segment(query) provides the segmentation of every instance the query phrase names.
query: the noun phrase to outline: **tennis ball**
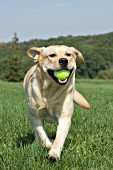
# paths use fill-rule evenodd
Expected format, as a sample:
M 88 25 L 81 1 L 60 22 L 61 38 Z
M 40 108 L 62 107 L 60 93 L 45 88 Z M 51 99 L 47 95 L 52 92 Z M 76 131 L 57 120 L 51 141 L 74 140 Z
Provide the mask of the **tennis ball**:
M 57 71 L 54 71 L 54 76 L 58 78 L 60 80 L 64 80 L 68 78 L 70 74 L 70 71 L 68 70 L 61 70 Z

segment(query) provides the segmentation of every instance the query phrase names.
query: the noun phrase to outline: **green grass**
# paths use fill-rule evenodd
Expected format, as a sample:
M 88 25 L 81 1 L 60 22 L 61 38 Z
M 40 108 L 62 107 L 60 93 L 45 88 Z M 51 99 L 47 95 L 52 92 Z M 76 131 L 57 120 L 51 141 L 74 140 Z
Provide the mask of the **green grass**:
M 93 108 L 89 111 L 83 109 L 76 105 L 75 106 L 75 112 L 73 116 L 71 128 L 67 138 L 65 144 L 61 157 L 61 160 L 57 162 L 50 162 L 47 157 L 48 151 L 41 146 L 37 144 L 34 138 L 32 127 L 27 118 L 25 100 L 22 83 L 8 83 L 0 82 L 0 110 L 1 118 L 0 122 L 1 130 L 1 145 L 0 156 L 1 170 L 112 170 L 113 168 L 113 81 L 105 81 L 77 80 L 76 87 L 88 100 Z M 53 137 L 55 134 L 56 126 L 53 124 L 45 124 L 50 137 Z

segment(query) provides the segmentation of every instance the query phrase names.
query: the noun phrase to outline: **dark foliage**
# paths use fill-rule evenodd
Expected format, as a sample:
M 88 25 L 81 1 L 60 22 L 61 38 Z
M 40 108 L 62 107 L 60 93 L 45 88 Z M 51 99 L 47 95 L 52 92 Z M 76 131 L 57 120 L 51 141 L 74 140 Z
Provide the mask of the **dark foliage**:
M 13 81 L 15 82 L 22 81 L 27 70 L 33 65 L 34 65 L 33 61 L 26 57 L 26 50 L 29 48 L 34 46 L 39 47 L 52 45 L 59 44 L 63 44 L 68 46 L 72 46 L 76 48 L 81 51 L 85 59 L 85 64 L 83 65 L 78 66 L 77 72 L 76 73 L 77 77 L 82 78 L 104 78 L 103 74 L 107 73 L 106 74 L 106 79 L 112 78 L 109 75 L 107 70 L 111 70 L 113 69 L 113 32 L 111 33 L 101 35 L 85 36 L 72 36 L 70 35 L 66 37 L 60 36 L 62 37 L 55 38 L 51 38 L 47 40 L 34 39 L 27 42 L 18 43 L 18 45 L 17 49 L 12 48 L 14 44 L 13 42 L 5 43 L 0 43 L 0 79 L 8 81 Z M 111 71 L 109 72 L 111 75 Z

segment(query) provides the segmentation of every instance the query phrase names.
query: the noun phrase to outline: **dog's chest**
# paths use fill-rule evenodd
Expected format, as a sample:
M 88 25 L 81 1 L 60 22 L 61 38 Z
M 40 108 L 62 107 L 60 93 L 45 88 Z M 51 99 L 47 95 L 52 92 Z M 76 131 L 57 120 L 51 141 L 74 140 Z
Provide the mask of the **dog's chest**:
M 53 84 L 48 85 L 44 90 L 43 88 L 42 96 L 46 103 L 47 103 L 48 107 L 49 108 L 53 106 L 53 107 L 57 104 L 62 103 L 62 102 L 64 99 L 66 95 L 66 87 L 61 86 L 57 85 L 57 86 Z
M 43 92 L 42 96 L 43 94 L 43 99 L 46 104 L 46 109 L 48 113 L 46 114 L 49 116 L 54 119 L 56 119 L 56 113 L 59 113 L 60 114 L 62 108 L 63 102 L 65 99 L 66 94 L 65 91 L 66 91 L 64 87 L 62 88 L 61 86 L 57 86 L 52 85 L 48 86 L 45 90 L 44 88 Z
M 32 92 L 31 91 L 33 97 L 31 98 L 30 99 L 30 107 L 32 114 L 38 118 L 38 117 L 42 119 L 46 120 L 50 122 L 55 121 L 57 121 L 58 115 L 59 117 L 61 113 L 63 108 L 63 104 L 67 95 L 68 91 L 68 87 L 66 86 L 61 86 L 47 83 L 47 81 L 46 80 L 45 84 L 41 85 L 43 86 L 39 88 L 36 88 L 40 86 L 37 86 L 36 81 L 33 85 Z

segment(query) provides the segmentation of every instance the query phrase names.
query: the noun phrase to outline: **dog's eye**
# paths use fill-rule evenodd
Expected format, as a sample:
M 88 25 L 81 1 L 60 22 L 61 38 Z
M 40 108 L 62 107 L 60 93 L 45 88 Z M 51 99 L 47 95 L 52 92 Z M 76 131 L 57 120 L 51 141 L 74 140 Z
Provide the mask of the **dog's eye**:
M 72 55 L 70 53 L 66 53 L 66 57 L 67 55 L 68 57 Z
M 57 56 L 55 55 L 57 54 L 51 54 L 48 56 L 53 57 Z

